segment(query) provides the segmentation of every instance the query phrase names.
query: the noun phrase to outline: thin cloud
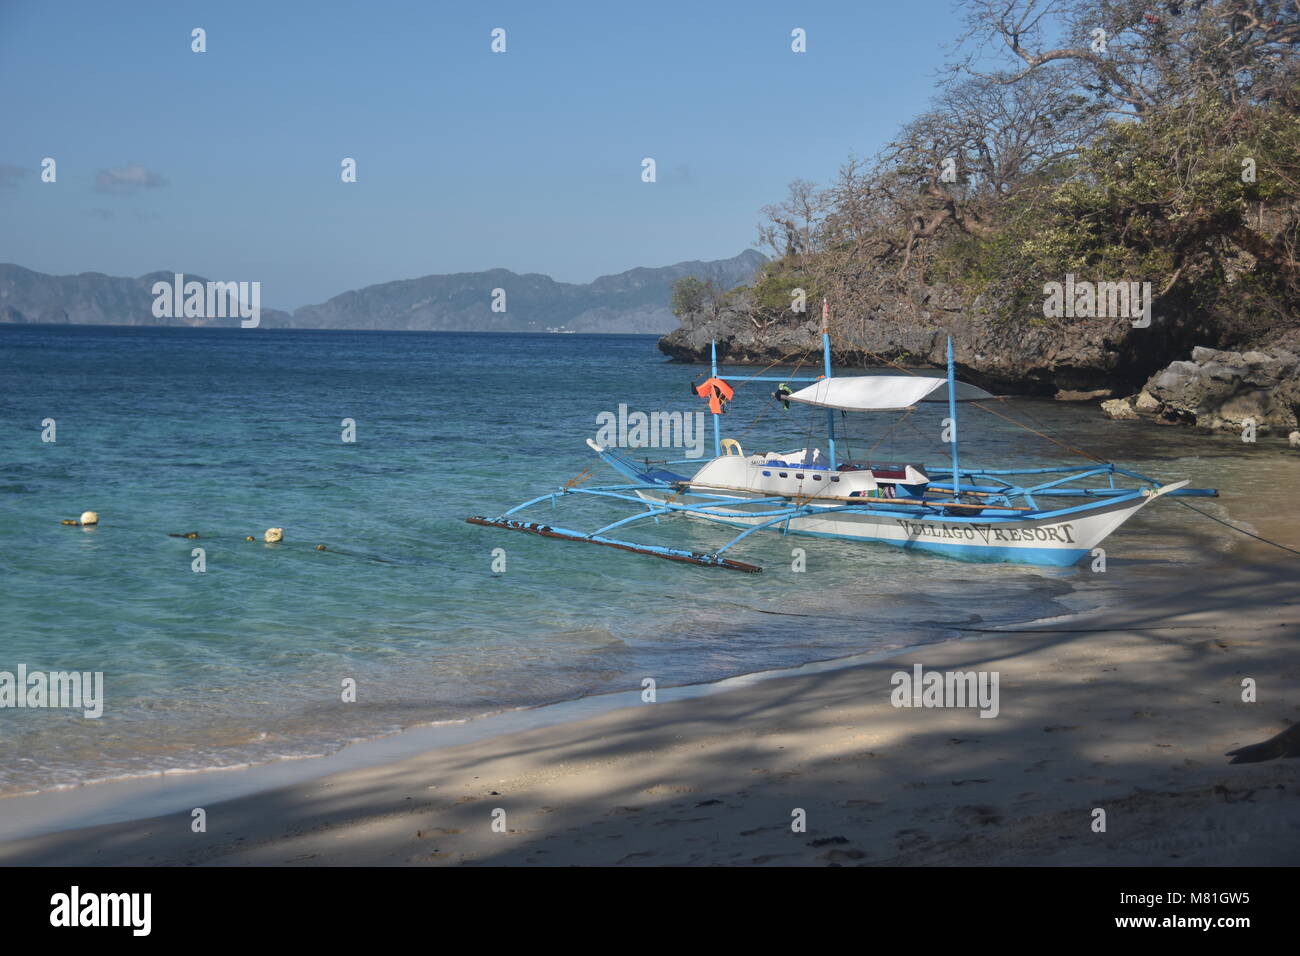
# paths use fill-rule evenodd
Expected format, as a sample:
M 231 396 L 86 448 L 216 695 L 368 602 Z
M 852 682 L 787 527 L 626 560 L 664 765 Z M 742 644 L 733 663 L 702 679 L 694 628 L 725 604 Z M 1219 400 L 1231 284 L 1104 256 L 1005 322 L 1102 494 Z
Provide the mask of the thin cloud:
M 169 182 L 165 177 L 138 164 L 128 165 L 98 170 L 95 188 L 97 192 L 125 195 L 133 194 L 145 189 L 157 188 L 165 185 Z

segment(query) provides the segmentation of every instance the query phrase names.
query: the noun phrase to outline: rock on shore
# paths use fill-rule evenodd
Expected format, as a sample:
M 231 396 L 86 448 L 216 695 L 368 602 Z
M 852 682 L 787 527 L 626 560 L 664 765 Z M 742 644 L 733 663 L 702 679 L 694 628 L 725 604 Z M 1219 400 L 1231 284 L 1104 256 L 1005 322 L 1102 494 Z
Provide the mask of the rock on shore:
M 1103 402 L 1103 412 L 1112 418 L 1135 418 L 1142 414 L 1165 424 L 1193 424 L 1205 430 L 1239 432 L 1252 420 L 1259 434 L 1287 434 L 1300 426 L 1300 356 L 1287 348 L 1280 347 L 1242 352 L 1224 351 L 1197 346 L 1190 361 L 1176 361 L 1150 378 L 1139 393 L 1127 399 Z

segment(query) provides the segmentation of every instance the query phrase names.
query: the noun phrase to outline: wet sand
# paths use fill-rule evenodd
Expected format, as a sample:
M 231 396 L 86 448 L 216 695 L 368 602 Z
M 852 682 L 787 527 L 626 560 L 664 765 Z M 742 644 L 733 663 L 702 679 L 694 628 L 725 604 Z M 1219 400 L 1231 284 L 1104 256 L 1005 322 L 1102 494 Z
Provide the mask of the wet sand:
M 1231 764 L 1224 752 L 1266 740 L 1300 719 L 1300 562 L 1279 552 L 1230 574 L 1177 582 L 1145 601 L 1055 622 L 920 647 L 883 661 L 807 675 L 782 677 L 728 692 L 671 703 L 646 703 L 574 722 L 499 736 L 207 806 L 207 832 L 193 833 L 190 812 L 69 831 L 0 844 L 0 863 L 93 865 L 660 865 L 687 864 L 786 865 L 1294 865 L 1300 862 L 1300 759 Z M 894 707 L 891 675 L 920 663 L 927 670 L 997 672 L 1000 714 L 982 719 L 976 709 Z M 1257 703 L 1242 702 L 1244 678 L 1257 683 Z M 791 826 L 799 809 L 807 816 L 804 833 Z M 1095 831 L 1096 809 L 1105 811 L 1105 832 Z

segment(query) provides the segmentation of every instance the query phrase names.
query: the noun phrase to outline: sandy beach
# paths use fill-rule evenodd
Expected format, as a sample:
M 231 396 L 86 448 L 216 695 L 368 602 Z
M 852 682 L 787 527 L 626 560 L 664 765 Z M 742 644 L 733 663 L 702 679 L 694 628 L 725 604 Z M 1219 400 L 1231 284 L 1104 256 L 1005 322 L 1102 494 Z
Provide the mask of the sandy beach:
M 1300 0 L 915 0 L 905 3 L 562 5 L 316 4 L 144 2 L 131 18 L 107 3 L 0 0 L 0 73 L 10 104 L 0 164 L 0 710 L 0 865 L 17 875 L 3 913 L 20 938 L 72 930 L 164 939 L 376 939 L 375 925 L 424 931 L 449 897 L 404 867 L 911 867 L 852 915 L 936 945 L 1136 930 L 1228 931 L 1291 925 L 1271 870 L 1300 863 Z M 1027 868 L 972 888 L 961 867 Z
M 1138 605 L 919 648 L 879 662 L 775 680 L 692 700 L 641 704 L 580 721 L 498 737 L 207 806 L 207 833 L 193 833 L 189 812 L 47 835 L 0 845 L 0 863 L 47 865 L 400 865 L 404 864 L 665 865 L 1283 865 L 1300 863 L 1300 760 L 1231 764 L 1224 752 L 1266 740 L 1299 720 L 1300 564 L 1285 559 L 1255 563 L 1215 580 L 1187 581 Z M 995 672 L 999 677 L 999 714 L 983 719 L 976 709 L 895 707 L 890 676 L 918 664 L 927 670 Z M 1242 702 L 1243 679 L 1257 682 L 1257 703 Z M 807 814 L 804 833 L 791 826 L 798 809 Z M 1094 831 L 1097 808 L 1105 811 L 1105 832 Z

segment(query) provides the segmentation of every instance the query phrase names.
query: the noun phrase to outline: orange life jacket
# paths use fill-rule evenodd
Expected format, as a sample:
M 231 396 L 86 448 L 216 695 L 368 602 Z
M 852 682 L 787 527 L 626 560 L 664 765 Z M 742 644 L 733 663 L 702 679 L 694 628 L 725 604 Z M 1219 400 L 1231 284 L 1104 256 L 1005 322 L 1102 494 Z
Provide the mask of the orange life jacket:
M 723 413 L 723 403 L 732 401 L 734 394 L 734 389 L 722 379 L 714 377 L 707 380 L 695 390 L 700 397 L 708 400 L 711 413 L 716 415 Z

